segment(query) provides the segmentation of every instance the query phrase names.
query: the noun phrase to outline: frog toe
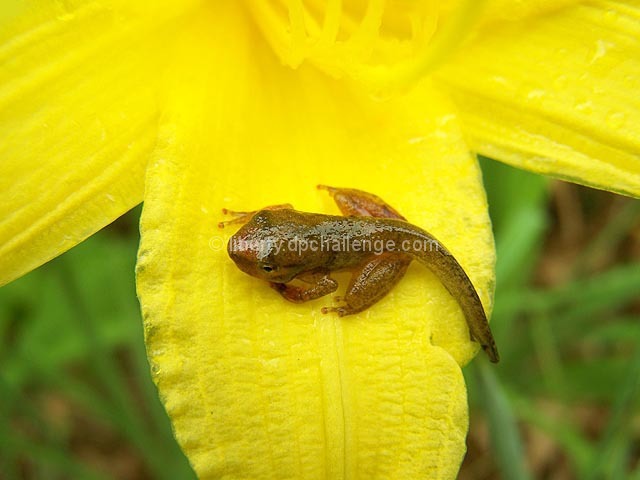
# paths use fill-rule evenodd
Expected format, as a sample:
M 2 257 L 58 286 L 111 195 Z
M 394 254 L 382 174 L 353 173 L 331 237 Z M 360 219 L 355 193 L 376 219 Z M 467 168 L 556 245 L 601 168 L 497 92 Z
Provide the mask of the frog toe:
M 322 307 L 321 312 L 324 314 L 330 313 L 334 312 L 338 314 L 339 318 L 350 314 L 353 313 L 349 307 L 347 306 L 340 306 L 338 307 Z

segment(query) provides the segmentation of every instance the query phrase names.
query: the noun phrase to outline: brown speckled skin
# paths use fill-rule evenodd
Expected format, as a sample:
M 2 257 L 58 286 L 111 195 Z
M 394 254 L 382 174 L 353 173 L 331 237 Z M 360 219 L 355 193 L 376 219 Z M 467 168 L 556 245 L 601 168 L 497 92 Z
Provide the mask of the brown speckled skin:
M 482 304 L 472 283 L 460 265 L 444 246 L 426 231 L 405 221 L 402 216 L 377 196 L 357 190 L 320 187 L 329 191 L 346 217 L 302 212 L 282 207 L 261 210 L 245 216 L 247 221 L 229 241 L 228 253 L 239 268 L 245 273 L 267 281 L 289 301 L 304 302 L 332 293 L 337 289 L 337 282 L 330 277 L 331 272 L 345 270 L 352 271 L 352 277 L 345 296 L 340 299 L 345 305 L 321 309 L 324 313 L 335 311 L 341 316 L 359 312 L 376 303 L 402 278 L 411 260 L 417 259 L 435 274 L 459 304 L 465 316 L 472 338 L 480 343 L 493 363 L 500 359 Z M 290 284 L 295 280 L 299 285 Z

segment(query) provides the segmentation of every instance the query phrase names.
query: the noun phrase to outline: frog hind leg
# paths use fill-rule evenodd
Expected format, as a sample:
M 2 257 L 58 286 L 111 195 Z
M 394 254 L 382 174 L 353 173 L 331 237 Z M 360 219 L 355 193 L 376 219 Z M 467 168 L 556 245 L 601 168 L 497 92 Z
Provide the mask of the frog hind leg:
M 334 312 L 341 316 L 351 315 L 365 310 L 379 301 L 396 285 L 405 274 L 411 260 L 407 255 L 392 253 L 375 255 L 359 269 L 353 272 L 350 282 L 347 288 L 345 296 L 337 299 L 345 304 L 333 307 L 323 307 L 322 313 Z
M 367 216 L 385 218 L 393 218 L 407 220 L 400 213 L 378 196 L 361 190 L 346 188 L 340 188 L 323 185 L 317 185 L 318 189 L 325 190 L 329 193 L 337 205 L 343 215 Z
M 225 215 L 229 215 L 234 218 L 228 220 L 222 221 L 218 223 L 218 228 L 223 228 L 229 225 L 239 224 L 239 225 L 247 223 L 259 210 L 251 211 L 235 211 L 224 208 L 223 207 L 222 212 Z M 274 210 L 293 209 L 293 205 L 286 203 L 288 204 L 281 204 L 264 207 L 264 208 L 260 210 Z
M 323 308 L 323 313 L 335 312 L 342 316 L 357 313 L 366 309 L 376 303 L 382 298 L 402 279 L 412 259 L 408 255 L 388 254 L 376 255 L 353 274 L 345 296 L 339 300 L 344 301 L 345 305 Z M 325 185 L 317 185 L 318 189 L 325 190 L 330 194 L 343 215 L 368 216 L 382 218 L 394 218 L 402 220 L 407 220 L 399 212 L 376 195 L 358 189 L 332 187 Z
M 307 272 L 297 276 L 296 279 L 305 284 L 300 286 L 282 283 L 270 282 L 270 286 L 280 293 L 286 300 L 295 303 L 301 303 L 322 297 L 331 293 L 335 292 L 338 287 L 338 283 L 325 272 Z

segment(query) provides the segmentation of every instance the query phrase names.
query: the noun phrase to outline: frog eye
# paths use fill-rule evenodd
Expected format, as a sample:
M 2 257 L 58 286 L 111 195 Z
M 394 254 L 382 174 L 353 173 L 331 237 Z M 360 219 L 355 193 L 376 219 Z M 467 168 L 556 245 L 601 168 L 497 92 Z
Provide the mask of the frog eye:
M 261 266 L 261 267 L 263 271 L 269 273 L 274 271 L 278 268 L 276 266 L 268 264 L 265 264 Z

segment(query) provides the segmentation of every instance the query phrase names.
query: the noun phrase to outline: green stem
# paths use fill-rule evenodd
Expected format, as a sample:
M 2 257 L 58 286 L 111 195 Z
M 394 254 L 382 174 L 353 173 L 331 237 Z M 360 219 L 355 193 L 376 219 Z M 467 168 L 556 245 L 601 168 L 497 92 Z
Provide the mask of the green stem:
M 489 422 L 492 447 L 502 473 L 502 478 L 513 480 L 527 480 L 531 478 L 527 470 L 520 436 L 517 423 L 511 409 L 509 401 L 495 373 L 495 369 L 491 367 L 484 359 L 477 359 L 470 367 L 477 379 L 480 401 L 486 412 Z

